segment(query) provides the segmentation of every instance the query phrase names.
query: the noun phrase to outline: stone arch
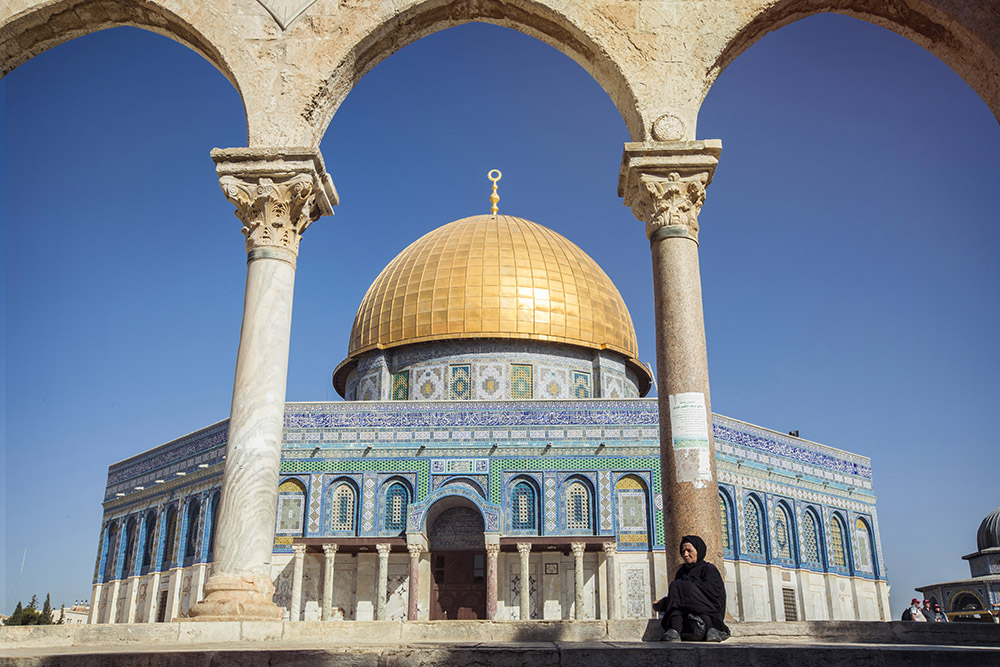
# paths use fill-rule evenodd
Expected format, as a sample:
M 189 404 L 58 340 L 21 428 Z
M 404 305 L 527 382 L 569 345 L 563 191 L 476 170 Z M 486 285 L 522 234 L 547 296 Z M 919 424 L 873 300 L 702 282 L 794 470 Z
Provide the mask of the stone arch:
M 131 26 L 164 36 L 193 50 L 219 70 L 234 87 L 244 103 L 241 85 L 233 64 L 235 54 L 225 52 L 234 49 L 245 49 L 243 39 L 219 33 L 229 28 L 212 16 L 193 12 L 186 17 L 165 8 L 160 3 L 146 0 L 53 0 L 48 2 L 38 2 L 28 9 L 8 18 L 0 24 L 0 78 L 33 57 L 75 38 L 114 27 Z
M 741 54 L 767 34 L 803 18 L 822 13 L 838 13 L 883 27 L 904 37 L 924 48 L 952 68 L 984 101 L 1000 120 L 1000 17 L 994 9 L 954 0 L 778 0 L 759 12 L 746 14 L 747 19 L 730 38 L 708 70 L 702 100 L 721 72 Z
M 373 68 L 389 56 L 421 38 L 448 28 L 472 22 L 488 23 L 513 29 L 540 40 L 571 58 L 588 72 L 609 96 L 621 115 L 633 139 L 638 141 L 645 135 L 636 94 L 630 81 L 610 51 L 585 31 L 577 21 L 548 3 L 535 0 L 417 0 L 403 10 L 380 17 L 339 61 L 328 76 L 306 103 L 302 116 L 314 129 L 313 144 L 318 144 L 337 110 L 355 85 Z
M 485 531 L 489 533 L 499 533 L 502 529 L 502 513 L 499 505 L 488 502 L 470 488 L 458 484 L 437 489 L 420 502 L 411 504 L 408 512 L 407 533 L 422 533 L 426 536 L 435 519 L 445 510 L 461 506 L 475 509 L 481 513 L 484 519 Z

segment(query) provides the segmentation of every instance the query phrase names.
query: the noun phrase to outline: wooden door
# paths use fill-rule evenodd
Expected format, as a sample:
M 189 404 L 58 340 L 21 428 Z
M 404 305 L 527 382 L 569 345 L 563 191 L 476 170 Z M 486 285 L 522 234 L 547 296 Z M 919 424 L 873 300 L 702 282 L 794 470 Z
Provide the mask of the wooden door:
M 433 554 L 433 573 L 430 616 L 431 620 L 458 619 L 484 619 L 486 615 L 485 554 L 474 552 L 441 552 Z

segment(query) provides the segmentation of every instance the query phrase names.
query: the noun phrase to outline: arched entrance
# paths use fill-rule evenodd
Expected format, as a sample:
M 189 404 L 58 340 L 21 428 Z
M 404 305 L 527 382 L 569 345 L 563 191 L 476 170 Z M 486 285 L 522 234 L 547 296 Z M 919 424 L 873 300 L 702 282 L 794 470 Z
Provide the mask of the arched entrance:
M 430 620 L 463 619 L 486 619 L 486 583 L 485 524 L 482 514 L 472 503 L 464 499 L 452 497 L 437 504 L 448 504 L 429 522 L 428 537 L 431 555 L 432 573 L 430 601 Z

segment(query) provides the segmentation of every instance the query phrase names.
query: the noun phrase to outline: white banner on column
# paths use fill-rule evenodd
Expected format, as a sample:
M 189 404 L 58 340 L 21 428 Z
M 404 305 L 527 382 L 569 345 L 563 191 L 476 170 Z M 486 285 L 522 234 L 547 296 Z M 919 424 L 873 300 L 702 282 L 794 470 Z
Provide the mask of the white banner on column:
M 711 450 L 708 429 L 708 416 L 704 394 L 699 391 L 669 395 L 670 420 L 671 432 L 677 481 L 683 483 L 692 483 L 695 488 L 704 488 L 711 479 Z

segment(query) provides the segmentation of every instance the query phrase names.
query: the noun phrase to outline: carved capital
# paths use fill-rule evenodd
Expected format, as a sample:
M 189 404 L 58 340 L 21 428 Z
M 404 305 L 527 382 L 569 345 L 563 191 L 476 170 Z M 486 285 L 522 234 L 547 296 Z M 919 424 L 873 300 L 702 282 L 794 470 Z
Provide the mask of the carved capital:
M 581 558 L 583 557 L 586 547 L 586 543 L 571 543 L 570 547 L 574 557 Z
M 212 152 L 224 194 L 236 207 L 235 215 L 243 224 L 247 253 L 259 248 L 279 248 L 297 255 L 300 238 L 306 229 L 322 215 L 331 215 L 339 199 L 318 151 L 306 148 L 239 148 L 235 149 L 217 149 Z
M 380 543 L 376 545 L 376 549 L 380 558 L 388 558 L 389 554 L 391 550 L 391 545 L 387 543 Z
M 339 549 L 339 545 L 331 543 L 327 543 L 322 545 L 323 552 L 326 558 L 333 558 L 337 554 Z
M 499 554 L 500 550 L 500 544 L 495 544 L 489 543 L 485 545 L 488 558 L 497 558 Z
M 617 544 L 614 542 L 603 543 L 603 548 L 607 557 L 610 558 L 616 556 Z
M 243 224 L 242 232 L 246 237 L 247 252 L 259 247 L 280 247 L 297 254 L 300 237 L 310 224 L 321 216 L 315 206 L 315 198 L 311 177 L 305 174 L 298 174 L 285 178 L 260 177 L 247 179 L 234 176 L 222 176 L 219 180 L 225 195 L 236 207 L 235 215 Z
M 411 559 L 419 558 L 423 551 L 423 546 L 419 544 L 415 544 L 409 543 L 407 545 L 407 549 L 410 555 Z
M 522 557 L 526 557 L 530 554 L 532 545 L 529 543 L 517 543 L 516 545 L 519 553 Z
M 721 150 L 721 143 L 717 141 L 630 143 L 625 145 L 619 181 L 619 194 L 638 220 L 645 224 L 647 237 L 652 241 L 666 237 L 685 237 L 697 242 L 699 229 L 698 215 L 705 200 L 706 189 L 712 178 Z
M 293 544 L 292 547 L 293 553 L 295 558 L 303 558 L 306 551 L 306 544 Z

